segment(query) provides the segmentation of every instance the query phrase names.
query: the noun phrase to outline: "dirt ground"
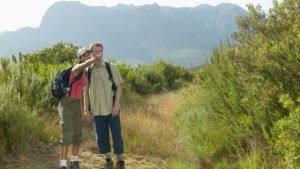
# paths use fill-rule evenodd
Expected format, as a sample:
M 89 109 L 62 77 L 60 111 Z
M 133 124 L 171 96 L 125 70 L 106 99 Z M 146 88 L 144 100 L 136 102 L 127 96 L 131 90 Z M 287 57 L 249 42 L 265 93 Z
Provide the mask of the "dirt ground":
M 31 145 L 29 147 L 22 155 L 8 155 L 2 158 L 0 162 L 0 169 L 59 169 L 59 144 L 54 145 L 48 144 L 44 144 L 39 142 Z M 98 169 L 105 164 L 104 156 L 97 153 L 97 147 L 96 140 L 93 133 L 92 129 L 84 129 L 83 136 L 84 140 L 80 147 L 79 160 L 81 169 Z M 125 154 L 125 161 L 127 169 L 161 169 L 166 168 L 165 162 L 161 159 L 148 156 L 137 155 L 131 154 Z M 69 155 L 72 153 L 69 151 Z M 115 156 L 112 157 L 115 158 Z

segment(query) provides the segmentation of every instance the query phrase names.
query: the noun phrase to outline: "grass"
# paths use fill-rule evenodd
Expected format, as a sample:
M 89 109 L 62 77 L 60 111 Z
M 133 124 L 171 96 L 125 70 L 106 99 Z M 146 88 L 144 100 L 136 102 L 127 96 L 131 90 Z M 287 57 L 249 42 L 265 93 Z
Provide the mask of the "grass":
M 167 165 L 171 168 L 189 168 L 189 159 L 191 159 L 191 155 L 188 151 L 187 146 L 183 138 L 176 133 L 173 123 L 173 112 L 180 107 L 183 96 L 181 90 L 162 94 L 152 95 L 143 97 L 130 93 L 124 94 L 122 98 L 126 103 L 122 102 L 122 107 L 124 107 L 121 114 L 122 132 L 123 135 L 125 148 L 127 152 L 138 154 L 149 155 L 167 160 L 168 161 Z
M 179 159 L 173 158 L 172 160 L 172 158 L 168 160 L 167 164 L 170 168 L 175 169 L 196 169 L 196 168 L 195 164 L 188 162 L 190 161 Z
M 127 164 L 130 166 L 138 163 L 140 167 L 149 168 L 169 168 L 176 169 L 195 168 L 195 163 L 191 164 L 192 158 L 184 139 L 178 135 L 174 128 L 173 119 L 173 112 L 181 106 L 182 98 L 182 90 L 153 95 L 142 96 L 132 93 L 124 93 L 122 98 L 121 115 L 122 130 L 127 162 L 133 164 Z M 36 137 L 29 141 L 32 143 L 42 141 L 43 144 L 52 145 L 58 144 L 58 140 L 60 139 L 60 131 L 59 122 L 57 114 L 36 112 L 36 118 L 32 119 L 36 124 L 34 128 L 35 129 Z M 92 124 L 90 124 L 84 128 L 85 135 L 84 139 L 87 143 L 90 138 L 94 138 L 94 133 Z M 92 152 L 95 153 L 95 141 L 93 141 L 89 147 L 93 147 Z M 27 141 L 23 144 L 29 145 Z
M 42 116 L 42 118 L 44 121 L 43 126 L 43 130 L 40 132 L 39 137 L 43 142 L 50 143 L 58 143 L 61 135 L 61 131 L 60 131 L 58 115 L 56 114 L 48 114 L 44 113 Z

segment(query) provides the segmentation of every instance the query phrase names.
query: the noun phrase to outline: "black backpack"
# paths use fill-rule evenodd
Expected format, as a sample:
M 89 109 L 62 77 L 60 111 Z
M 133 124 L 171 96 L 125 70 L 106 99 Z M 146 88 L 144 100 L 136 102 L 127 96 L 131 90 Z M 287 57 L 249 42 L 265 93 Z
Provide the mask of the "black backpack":
M 107 71 L 109 75 L 109 80 L 113 81 L 112 82 L 112 89 L 114 92 L 113 100 L 113 104 L 114 104 L 116 91 L 117 88 L 114 82 L 111 70 L 110 64 L 109 62 L 105 62 L 105 66 Z M 90 83 L 92 68 L 93 67 L 89 67 L 87 71 L 88 81 Z M 90 107 L 89 108 L 90 110 Z
M 73 66 L 59 72 L 56 76 L 55 80 L 52 84 L 51 89 L 52 96 L 56 97 L 60 99 L 67 93 L 69 92 L 69 96 L 71 94 L 72 86 L 74 83 L 80 79 L 83 73 L 82 71 L 76 76 L 73 82 L 69 85 L 69 79 L 71 71 L 73 67 Z

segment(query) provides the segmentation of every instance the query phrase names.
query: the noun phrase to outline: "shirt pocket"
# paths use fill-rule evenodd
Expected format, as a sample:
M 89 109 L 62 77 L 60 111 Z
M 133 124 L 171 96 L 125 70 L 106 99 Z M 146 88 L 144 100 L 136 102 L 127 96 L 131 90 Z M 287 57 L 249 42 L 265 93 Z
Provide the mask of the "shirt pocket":
M 109 80 L 109 76 L 106 70 L 107 69 L 103 69 L 100 74 L 101 79 L 104 83 L 106 80 Z

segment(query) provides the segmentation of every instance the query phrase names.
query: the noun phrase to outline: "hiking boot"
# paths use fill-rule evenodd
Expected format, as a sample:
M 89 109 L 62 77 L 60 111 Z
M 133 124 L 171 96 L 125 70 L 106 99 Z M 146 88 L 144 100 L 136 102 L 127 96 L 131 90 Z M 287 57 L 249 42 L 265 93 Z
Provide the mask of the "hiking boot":
M 67 169 L 67 167 L 66 166 L 62 166 L 62 167 L 59 168 L 61 169 Z
M 113 165 L 114 165 L 113 161 L 109 159 L 106 159 L 106 164 L 100 169 L 113 169 Z
M 125 169 L 125 165 L 124 161 L 118 161 L 116 167 L 116 169 Z
M 71 162 L 70 165 L 70 169 L 80 169 L 79 164 L 79 162 L 77 161 L 73 161 L 75 162 Z

